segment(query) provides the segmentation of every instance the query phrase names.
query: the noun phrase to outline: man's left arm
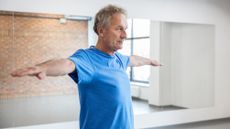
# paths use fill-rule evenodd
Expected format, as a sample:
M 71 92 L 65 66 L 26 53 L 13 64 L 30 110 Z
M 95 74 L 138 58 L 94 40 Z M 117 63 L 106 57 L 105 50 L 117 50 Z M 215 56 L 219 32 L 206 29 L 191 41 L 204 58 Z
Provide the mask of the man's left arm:
M 162 64 L 156 60 L 143 57 L 135 55 L 131 55 L 130 58 L 130 62 L 129 66 L 132 67 L 141 66 L 145 65 L 158 66 L 162 66 Z

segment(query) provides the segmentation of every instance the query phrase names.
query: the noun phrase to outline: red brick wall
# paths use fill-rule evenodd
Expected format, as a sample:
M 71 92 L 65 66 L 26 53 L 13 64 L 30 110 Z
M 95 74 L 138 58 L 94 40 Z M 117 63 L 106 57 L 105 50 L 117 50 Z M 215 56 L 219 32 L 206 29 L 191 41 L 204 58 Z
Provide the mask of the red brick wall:
M 60 15 L 44 14 L 28 13 L 24 13 L 12 12 L 0 11 L 0 79 L 0 99 L 8 98 L 25 97 L 35 96 L 54 95 L 63 95 L 76 94 L 76 85 L 68 76 L 54 77 L 49 77 L 44 80 L 39 80 L 33 77 L 14 78 L 10 76 L 10 72 L 15 69 L 33 65 L 53 58 L 64 58 L 69 56 L 73 53 L 80 48 L 85 48 L 88 46 L 87 39 L 87 30 L 88 26 L 86 21 L 67 20 L 66 24 L 60 24 L 59 19 L 64 16 Z

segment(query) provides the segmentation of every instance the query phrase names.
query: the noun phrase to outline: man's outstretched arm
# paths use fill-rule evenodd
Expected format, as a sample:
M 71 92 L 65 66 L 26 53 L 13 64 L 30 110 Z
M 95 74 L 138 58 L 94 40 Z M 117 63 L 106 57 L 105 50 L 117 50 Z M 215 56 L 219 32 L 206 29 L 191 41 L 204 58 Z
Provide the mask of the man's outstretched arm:
M 131 55 L 130 58 L 130 62 L 129 66 L 132 67 L 141 66 L 145 65 L 158 66 L 162 66 L 162 64 L 156 60 L 143 57 L 135 55 Z
M 11 75 L 14 77 L 32 76 L 34 76 L 38 78 L 39 79 L 43 79 L 47 76 L 58 76 L 65 75 L 74 71 L 75 67 L 74 63 L 68 59 L 53 59 L 36 65 L 31 67 L 21 68 L 23 69 L 18 69 L 12 72 Z

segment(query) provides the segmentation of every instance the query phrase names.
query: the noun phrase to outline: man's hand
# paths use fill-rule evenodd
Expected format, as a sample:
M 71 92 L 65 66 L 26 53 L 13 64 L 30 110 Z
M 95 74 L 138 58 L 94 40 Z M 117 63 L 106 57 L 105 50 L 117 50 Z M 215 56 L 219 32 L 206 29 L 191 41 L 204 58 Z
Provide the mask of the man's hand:
M 143 57 L 134 55 L 131 55 L 130 58 L 130 65 L 129 66 L 133 67 L 146 65 L 157 66 L 162 66 L 162 64 L 156 60 Z
M 164 65 L 160 63 L 160 62 L 156 60 L 150 59 L 150 65 L 155 66 L 162 66 Z
M 46 71 L 45 69 L 38 66 L 34 66 L 32 67 L 28 67 L 16 70 L 11 73 L 12 76 L 15 77 L 32 76 L 34 76 L 41 80 L 45 78 L 46 76 Z
M 67 59 L 52 59 L 54 60 L 49 60 L 40 64 L 30 67 L 28 67 L 16 70 L 11 73 L 12 76 L 15 77 L 32 76 L 34 76 L 41 80 L 42 79 L 43 79 L 47 76 L 58 76 L 65 75 L 74 71 L 75 69 L 75 65 L 71 60 Z

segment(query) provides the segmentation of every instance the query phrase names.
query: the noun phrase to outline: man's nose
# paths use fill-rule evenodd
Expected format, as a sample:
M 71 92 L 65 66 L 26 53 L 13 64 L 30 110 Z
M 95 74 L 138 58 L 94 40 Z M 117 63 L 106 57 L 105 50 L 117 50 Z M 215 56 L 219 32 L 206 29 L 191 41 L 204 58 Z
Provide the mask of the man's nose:
M 126 31 L 122 31 L 121 38 L 124 39 L 127 37 Z

